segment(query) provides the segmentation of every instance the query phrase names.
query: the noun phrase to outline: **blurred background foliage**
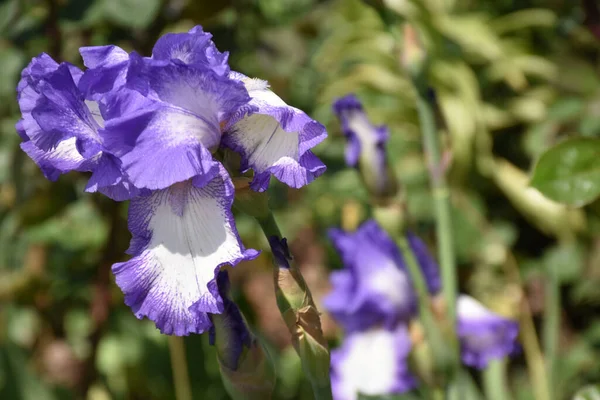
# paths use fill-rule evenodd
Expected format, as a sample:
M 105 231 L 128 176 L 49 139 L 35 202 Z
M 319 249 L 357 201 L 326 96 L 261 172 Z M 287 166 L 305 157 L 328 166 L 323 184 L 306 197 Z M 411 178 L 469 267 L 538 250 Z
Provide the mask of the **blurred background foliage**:
M 79 46 L 113 44 L 148 55 L 156 39 L 165 32 L 184 31 L 199 23 L 212 34 L 219 49 L 230 51 L 231 68 L 269 81 L 274 91 L 291 105 L 303 109 L 327 126 L 331 136 L 316 151 L 328 166 L 327 174 L 299 192 L 275 183 L 271 189 L 271 203 L 316 299 L 328 292 L 327 271 L 341 266 L 326 237 L 326 229 L 338 225 L 350 230 L 369 216 L 368 195 L 356 171 L 344 167 L 344 140 L 330 110 L 334 98 L 356 91 L 374 122 L 390 126 L 391 138 L 388 153 L 404 189 L 410 224 L 433 245 L 433 212 L 411 84 L 402 68 L 402 22 L 409 21 L 417 30 L 431 59 L 429 83 L 436 103 L 449 171 L 461 290 L 472 293 L 497 312 L 525 321 L 521 328 L 543 332 L 543 316 L 550 301 L 559 299 L 561 318 L 558 358 L 552 382 L 555 399 L 571 398 L 577 389 L 600 379 L 600 184 L 575 197 L 569 195 L 578 187 L 548 184 L 563 155 L 546 152 L 560 142 L 591 150 L 588 173 L 599 175 L 600 161 L 600 9 L 595 0 L 382 0 L 89 0 L 1 0 L 0 15 L 0 400 L 93 399 L 174 399 L 169 345 L 150 322 L 135 320 L 110 274 L 110 264 L 122 260 L 130 238 L 126 226 L 126 205 L 83 192 L 85 176 L 72 173 L 49 183 L 20 149 L 14 125 L 19 116 L 15 90 L 21 69 L 40 51 L 80 66 Z M 310 399 L 310 392 L 274 301 L 269 255 L 265 253 L 255 261 L 232 270 L 234 295 L 261 337 L 269 342 L 278 370 L 277 399 Z M 204 335 L 185 338 L 194 399 L 226 399 L 213 351 Z M 525 356 L 512 360 L 509 371 L 515 399 L 534 399 Z M 247 247 L 269 248 L 254 221 L 240 214 L 237 224 Z M 324 316 L 324 330 L 334 346 L 340 333 L 331 320 Z M 550 280 L 558 279 L 560 291 L 546 291 Z M 539 160 L 533 183 L 544 195 L 530 187 L 531 172 Z

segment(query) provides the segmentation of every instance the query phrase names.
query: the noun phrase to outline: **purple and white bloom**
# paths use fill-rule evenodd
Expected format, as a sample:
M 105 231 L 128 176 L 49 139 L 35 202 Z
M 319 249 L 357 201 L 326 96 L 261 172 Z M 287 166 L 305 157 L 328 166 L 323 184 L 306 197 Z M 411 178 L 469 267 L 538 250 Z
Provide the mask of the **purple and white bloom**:
M 258 255 L 258 251 L 245 249 L 238 235 L 231 209 L 234 197 L 233 185 L 221 166 L 218 176 L 201 187 L 194 186 L 193 180 L 177 183 L 165 189 L 153 191 L 151 195 L 132 199 L 129 210 L 129 228 L 133 235 L 128 253 L 134 255 L 130 260 L 113 266 L 116 282 L 125 294 L 125 303 L 130 306 L 138 318 L 146 317 L 155 322 L 162 333 L 179 335 L 204 332 L 212 326 L 207 313 L 222 313 L 223 301 L 219 293 L 215 279 L 216 274 L 223 265 L 234 265 L 243 260 L 253 259 Z
M 43 53 L 39 56 L 34 58 L 24 70 L 17 88 L 17 97 L 23 118 L 16 125 L 17 131 L 23 140 L 21 147 L 40 168 L 48 180 L 54 181 L 62 174 L 73 170 L 93 172 L 85 189 L 89 192 L 98 191 L 116 200 L 121 200 L 138 195 L 139 191 L 129 183 L 127 175 L 121 172 L 120 161 L 104 148 L 101 132 L 104 125 L 104 120 L 96 101 L 86 100 L 78 85 L 83 74 L 77 67 L 67 63 L 58 64 L 47 54 Z
M 519 329 L 517 322 L 503 317 L 489 310 L 472 297 L 465 295 L 459 295 L 457 302 L 457 332 L 461 346 L 461 356 L 464 364 L 478 369 L 484 369 L 491 360 L 506 357 L 516 352 L 519 348 L 516 342 Z
M 347 137 L 346 158 L 347 166 L 359 168 L 364 181 L 368 189 L 377 196 L 394 195 L 397 190 L 397 184 L 392 172 L 387 163 L 385 147 L 389 139 L 389 130 L 385 125 L 377 126 L 373 125 L 366 114 L 360 101 L 354 94 L 350 94 L 335 101 L 332 108 L 342 125 L 342 132 Z
M 411 280 L 398 247 L 385 231 L 379 227 L 375 221 L 370 220 L 363 223 L 356 232 L 350 233 L 335 229 L 330 231 L 330 238 L 341 256 L 345 268 L 332 273 L 330 277 L 333 288 L 331 292 L 324 300 L 324 306 L 341 325 L 348 331 L 362 330 L 375 325 L 380 325 L 390 328 L 396 326 L 400 322 L 406 322 L 416 314 L 416 297 Z M 440 284 L 437 265 L 425 250 L 424 246 L 416 236 L 410 235 L 409 242 L 421 266 L 431 293 L 439 292 Z
M 86 47 L 79 50 L 88 69 L 84 72 L 67 64 L 58 65 L 46 55 L 39 56 L 24 72 L 18 90 L 23 119 L 16 125 L 25 149 L 51 180 L 70 170 L 93 171 L 87 190 L 98 190 L 118 200 L 130 199 L 129 226 L 133 237 L 128 251 L 134 258 L 112 266 L 118 283 L 125 295 L 125 300 L 139 318 L 149 317 L 163 333 L 180 335 L 205 332 L 210 326 L 209 313 L 222 313 L 223 302 L 216 288 L 215 275 L 221 266 L 253 258 L 259 253 L 244 248 L 238 235 L 231 209 L 235 192 L 230 175 L 219 160 L 217 152 L 225 146 L 240 152 L 245 166 L 255 170 L 254 189 L 265 190 L 271 174 L 293 187 L 302 187 L 324 171 L 324 166 L 309 150 L 327 136 L 324 128 L 301 111 L 288 106 L 263 85 L 259 91 L 246 87 L 237 73 L 232 75 L 227 60 L 229 54 L 218 52 L 209 34 L 196 27 L 186 33 L 168 34 L 158 39 L 150 58 L 127 52 L 115 46 Z M 252 118 L 253 112 L 264 117 Z
M 333 396 L 335 400 L 356 400 L 359 394 L 374 396 L 400 394 L 413 389 L 418 384 L 416 379 L 410 372 L 407 359 L 411 349 L 411 341 L 405 324 L 398 324 L 395 328 L 389 329 L 375 327 L 365 331 L 353 332 L 346 336 L 340 348 L 333 350 L 331 354 L 331 379 Z
M 238 72 L 231 72 L 230 77 L 244 84 L 251 98 L 250 104 L 257 110 L 252 113 L 241 115 L 232 121 L 223 138 L 224 145 L 242 155 L 242 172 L 252 168 L 255 177 L 249 186 L 254 190 L 261 191 L 267 190 L 271 174 L 290 187 L 299 188 L 309 183 L 325 172 L 326 166 L 309 150 L 325 139 L 327 134 L 324 126 L 311 118 L 302 111 L 285 103 L 280 97 L 270 90 L 267 82 L 256 78 L 250 78 Z

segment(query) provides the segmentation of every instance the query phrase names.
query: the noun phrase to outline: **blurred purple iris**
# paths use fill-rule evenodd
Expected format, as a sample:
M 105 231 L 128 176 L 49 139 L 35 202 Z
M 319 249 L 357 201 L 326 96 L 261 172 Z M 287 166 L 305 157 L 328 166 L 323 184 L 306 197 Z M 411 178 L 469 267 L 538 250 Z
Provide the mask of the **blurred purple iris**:
M 392 239 L 374 220 L 365 221 L 353 234 L 335 229 L 330 231 L 330 236 L 343 261 L 344 268 L 331 274 L 332 291 L 324 300 L 324 306 L 344 329 L 347 335 L 341 347 L 332 352 L 332 369 L 334 397 L 337 400 L 356 399 L 359 393 L 367 395 L 385 395 L 401 393 L 413 388 L 417 384 L 408 367 L 407 358 L 412 344 L 405 330 L 411 319 L 417 317 L 417 298 L 401 252 Z M 458 320 L 458 334 L 461 345 L 462 360 L 467 365 L 480 369 L 485 368 L 490 360 L 507 356 L 515 352 L 518 327 L 516 322 L 495 314 L 469 296 L 460 295 L 457 306 Z M 425 278 L 430 294 L 437 294 L 441 287 L 438 266 L 425 245 L 417 236 L 409 233 L 407 239 Z
M 98 191 L 116 200 L 130 200 L 129 227 L 133 236 L 128 251 L 133 257 L 128 261 L 113 265 L 117 283 L 125 294 L 125 301 L 139 318 L 150 318 L 163 333 L 179 335 L 205 332 L 211 325 L 207 313 L 222 313 L 224 305 L 214 279 L 221 266 L 255 258 L 259 252 L 244 247 L 239 237 L 231 210 L 235 190 L 228 170 L 220 163 L 217 151 L 228 148 L 241 154 L 243 171 L 254 170 L 253 190 L 267 190 L 271 174 L 290 187 L 298 188 L 309 183 L 325 171 L 325 165 L 309 150 L 326 137 L 325 128 L 301 111 L 286 104 L 268 88 L 268 83 L 229 70 L 227 53 L 218 52 L 209 35 L 198 26 L 186 33 L 166 34 L 156 42 L 151 57 L 129 54 L 115 46 L 83 47 L 80 51 L 87 69 L 85 73 L 69 63 L 58 64 L 45 53 L 35 58 L 23 72 L 17 89 L 22 118 L 17 124 L 17 130 L 23 140 L 22 149 L 39 165 L 47 179 L 56 180 L 60 174 L 75 170 L 92 172 L 86 191 Z
M 377 198 L 382 198 L 395 195 L 398 189 L 397 182 L 391 169 L 388 164 L 386 156 L 386 145 L 389 139 L 389 129 L 384 125 L 376 126 L 371 123 L 359 99 L 352 93 L 336 100 L 333 105 L 333 111 L 340 121 L 343 133 L 347 140 L 345 157 L 347 166 L 358 168 L 368 190 Z

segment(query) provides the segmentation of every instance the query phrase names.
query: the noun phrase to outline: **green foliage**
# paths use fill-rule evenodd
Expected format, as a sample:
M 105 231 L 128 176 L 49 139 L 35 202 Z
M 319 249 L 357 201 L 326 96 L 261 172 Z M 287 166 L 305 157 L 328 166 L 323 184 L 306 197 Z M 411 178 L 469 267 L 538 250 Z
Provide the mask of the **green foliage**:
M 531 185 L 539 190 L 547 197 L 565 204 L 576 206 L 588 204 L 600 196 L 600 166 L 599 162 L 600 156 L 600 140 L 594 139 L 579 138 L 566 141 L 546 151 L 540 158 L 534 170 Z

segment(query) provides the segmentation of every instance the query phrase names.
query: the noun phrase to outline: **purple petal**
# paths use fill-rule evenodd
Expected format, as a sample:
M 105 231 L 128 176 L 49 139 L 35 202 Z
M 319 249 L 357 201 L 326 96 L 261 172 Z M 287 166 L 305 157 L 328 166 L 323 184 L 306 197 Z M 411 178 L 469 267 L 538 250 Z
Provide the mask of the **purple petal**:
M 222 168 L 220 174 L 203 188 L 194 187 L 189 181 L 176 184 L 166 189 L 153 192 L 150 196 L 137 198 L 131 201 L 129 213 L 129 228 L 133 236 L 129 250 L 134 256 L 130 261 L 114 264 L 113 269 L 117 283 L 125 295 L 125 302 L 139 318 L 148 317 L 164 334 L 186 335 L 190 333 L 202 333 L 211 326 L 207 313 L 221 313 L 224 306 L 215 281 L 216 274 L 220 267 L 227 264 L 234 265 L 243 260 L 252 259 L 258 255 L 257 251 L 245 249 L 239 238 L 231 210 L 234 194 L 233 186 L 226 172 Z
M 87 98 L 99 98 L 101 94 L 108 92 L 124 85 L 126 76 L 129 57 L 128 53 L 116 46 L 111 45 L 109 46 L 93 46 L 80 48 L 80 53 L 84 61 L 84 65 L 88 68 L 85 72 L 79 83 L 79 87 L 85 94 Z
M 122 171 L 121 161 L 114 156 L 106 152 L 96 159 L 90 169 L 93 173 L 88 182 L 85 191 L 88 192 L 99 192 L 116 201 L 124 201 L 141 195 L 142 191 L 132 185 L 129 181 L 127 175 Z
M 439 272 L 439 267 L 437 263 L 422 240 L 417 236 L 410 232 L 407 232 L 407 239 L 411 248 L 424 276 L 428 289 L 430 294 L 435 295 L 441 290 L 441 282 Z
M 21 136 L 31 139 L 39 150 L 51 151 L 59 142 L 76 136 L 78 151 L 86 158 L 92 157 L 100 151 L 99 139 L 97 131 L 100 127 L 87 106 L 73 79 L 72 67 L 65 63 L 61 64 L 54 71 L 49 71 L 50 63 L 46 56 L 41 56 L 32 61 L 28 69 L 34 71 L 36 75 L 23 76 L 28 83 L 21 86 L 18 97 L 23 118 L 18 127 L 21 132 Z M 35 67 L 38 63 L 44 65 Z
M 406 325 L 401 324 L 391 330 L 377 328 L 360 332 L 354 332 L 346 337 L 340 349 L 332 350 L 331 359 L 331 372 L 333 396 L 335 400 L 356 400 L 359 394 L 371 396 L 391 395 L 404 393 L 416 387 L 417 381 L 409 370 L 408 357 L 411 347 L 411 343 Z
M 400 321 L 406 321 L 412 317 L 416 311 L 416 299 L 410 278 L 398 249 L 392 240 L 372 219 L 362 224 L 355 233 L 347 233 L 337 230 L 330 231 L 330 238 L 340 254 L 344 264 L 344 270 L 332 274 L 333 291 L 324 299 L 324 305 L 333 316 L 348 331 L 367 328 L 376 324 L 382 324 L 387 327 L 394 326 Z
M 212 35 L 203 31 L 201 26 L 196 26 L 187 33 L 168 33 L 159 38 L 154 47 L 152 53 L 153 59 L 166 60 L 178 60 L 186 64 L 197 65 L 204 68 L 209 68 L 219 75 L 225 76 L 229 73 L 228 56 L 228 52 L 220 53 L 212 41 Z
M 246 77 L 238 73 L 231 73 L 232 78 L 244 82 L 252 99 L 250 104 L 259 109 L 255 113 L 237 116 L 229 122 L 227 132 L 222 139 L 224 145 L 241 154 L 242 158 L 242 170 L 253 169 L 255 173 L 251 188 L 261 192 L 268 188 L 270 175 L 274 175 L 277 179 L 293 188 L 299 188 L 309 183 L 325 172 L 325 165 L 309 150 L 327 137 L 325 128 L 298 109 L 287 105 L 281 98 L 268 89 L 266 82 Z
M 59 175 L 74 170 L 78 170 L 86 161 L 77 150 L 75 142 L 76 138 L 70 138 L 59 143 L 56 147 L 49 151 L 43 151 L 36 147 L 32 141 L 28 141 L 21 144 L 23 150 L 40 168 L 47 179 L 54 181 L 58 179 Z
M 220 123 L 230 115 L 245 107 L 249 98 L 242 85 L 225 77 L 219 77 L 209 70 L 168 62 L 144 59 L 132 53 L 127 78 L 127 85 L 140 93 L 122 89 L 107 97 L 102 109 L 108 119 L 103 135 L 105 148 L 122 160 L 124 169 L 130 180 L 137 188 L 164 189 L 175 183 L 196 177 L 196 184 L 210 181 L 219 171 L 210 151 L 217 149 L 221 140 Z
M 500 316 L 487 309 L 480 303 L 470 296 L 460 295 L 457 301 L 457 311 L 458 327 L 457 331 L 461 345 L 461 356 L 464 364 L 479 369 L 485 368 L 491 359 L 499 359 L 513 354 L 518 348 L 516 341 L 519 329 L 517 322 Z
M 204 120 L 177 108 L 164 107 L 156 103 L 148 104 L 147 99 L 135 94 L 122 94 L 111 99 L 117 104 L 109 104 L 109 108 L 133 109 L 132 113 L 126 113 L 123 117 L 108 120 L 102 135 L 106 149 L 120 158 L 123 169 L 134 186 L 140 188 L 163 189 L 196 176 L 203 176 L 205 183 L 214 178 L 218 172 L 218 163 L 214 160 L 209 150 L 203 146 L 202 140 L 192 133 L 209 129 Z M 137 108 L 129 102 L 141 100 L 141 105 Z

